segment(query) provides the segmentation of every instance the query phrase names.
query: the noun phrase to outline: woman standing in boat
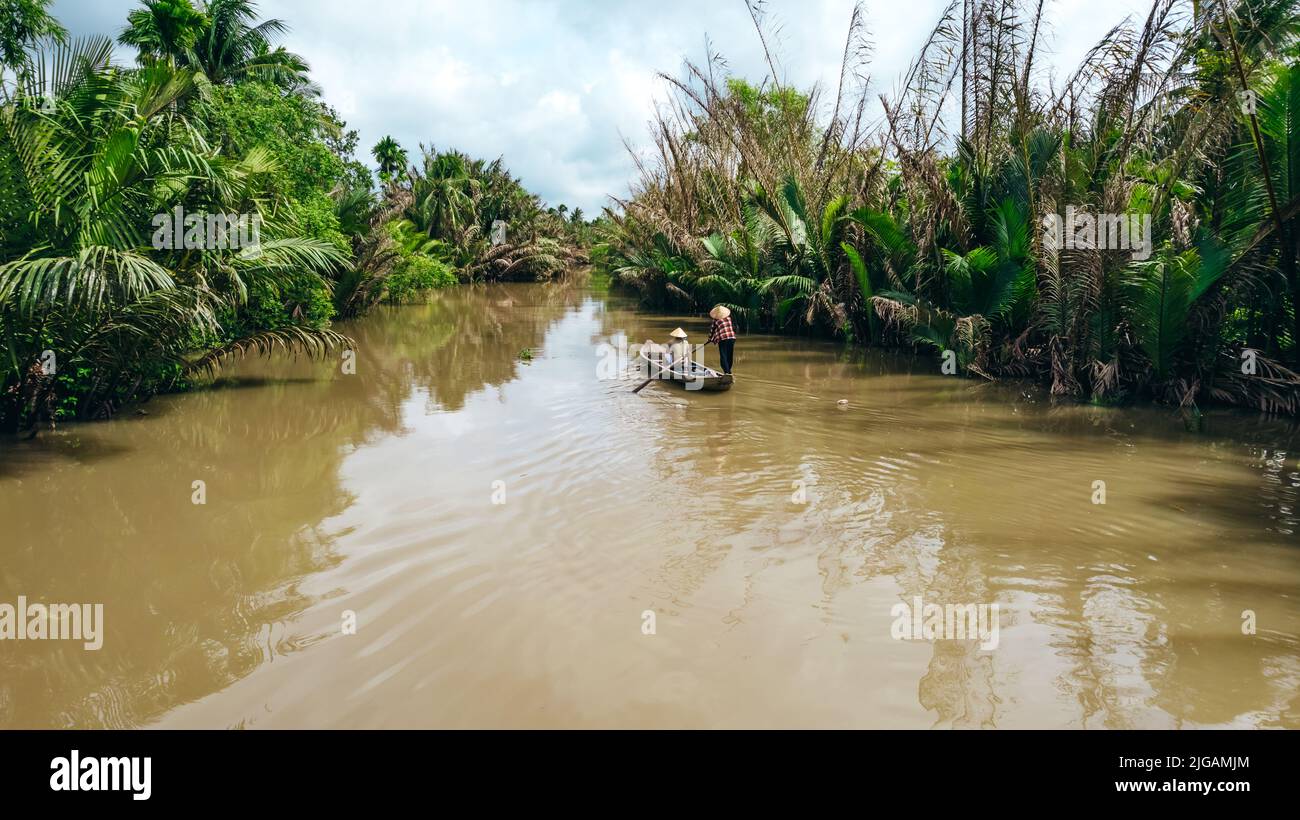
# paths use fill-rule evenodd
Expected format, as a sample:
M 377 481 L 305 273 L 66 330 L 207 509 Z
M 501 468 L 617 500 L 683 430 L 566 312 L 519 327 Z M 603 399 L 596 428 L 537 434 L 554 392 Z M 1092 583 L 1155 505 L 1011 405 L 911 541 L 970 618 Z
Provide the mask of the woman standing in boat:
M 713 343 L 718 344 L 722 372 L 727 375 L 731 375 L 733 362 L 736 336 L 731 319 L 731 311 L 723 305 L 717 305 L 709 314 L 713 320 L 710 330 L 710 334 L 706 344 Z

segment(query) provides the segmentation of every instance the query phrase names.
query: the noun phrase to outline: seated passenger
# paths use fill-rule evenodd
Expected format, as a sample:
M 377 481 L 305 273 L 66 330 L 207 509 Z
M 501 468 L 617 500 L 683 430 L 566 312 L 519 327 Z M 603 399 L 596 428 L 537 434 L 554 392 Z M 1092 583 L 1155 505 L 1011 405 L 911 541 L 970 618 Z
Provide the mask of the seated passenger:
M 669 344 L 666 358 L 666 365 L 673 368 L 674 372 L 679 372 L 685 375 L 689 375 L 691 367 L 691 349 L 687 341 L 688 335 L 682 328 L 678 327 L 670 335 L 674 340 Z

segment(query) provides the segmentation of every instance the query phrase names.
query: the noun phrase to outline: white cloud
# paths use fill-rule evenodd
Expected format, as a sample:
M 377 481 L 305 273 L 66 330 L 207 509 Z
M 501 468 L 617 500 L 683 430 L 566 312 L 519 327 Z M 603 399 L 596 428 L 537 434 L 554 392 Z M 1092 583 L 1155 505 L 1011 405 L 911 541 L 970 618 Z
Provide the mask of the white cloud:
M 666 92 L 657 72 L 677 73 L 685 57 L 702 58 L 706 34 L 736 74 L 758 77 L 766 72 L 765 61 L 742 0 L 626 0 L 621 2 L 581 0 L 261 0 L 261 16 L 282 18 L 293 28 L 283 44 L 309 59 L 327 100 L 345 112 L 351 127 L 358 129 L 367 162 L 371 145 L 390 133 L 413 153 L 420 142 L 486 157 L 503 156 L 510 169 L 553 205 L 563 202 L 594 214 L 612 194 L 623 195 L 634 171 L 619 135 L 644 145 L 655 100 Z M 817 81 L 833 90 L 853 0 L 770 0 L 767 8 L 782 32 L 775 45 L 786 79 L 803 87 Z M 875 91 L 889 91 L 943 10 L 939 0 L 899 3 L 868 0 L 868 25 L 875 47 L 871 70 Z M 1141 0 L 1057 0 L 1048 6 L 1053 24 L 1052 48 L 1062 75 L 1111 27 L 1128 14 L 1144 15 L 1148 9 Z M 134 0 L 55 0 L 53 12 L 75 33 L 118 33 Z

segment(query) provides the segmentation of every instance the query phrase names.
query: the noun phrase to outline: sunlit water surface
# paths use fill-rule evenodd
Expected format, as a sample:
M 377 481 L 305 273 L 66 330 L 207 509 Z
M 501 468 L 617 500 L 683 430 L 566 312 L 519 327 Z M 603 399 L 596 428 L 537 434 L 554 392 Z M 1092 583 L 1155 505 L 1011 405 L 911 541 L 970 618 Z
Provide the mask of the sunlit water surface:
M 575 284 L 480 287 L 448 291 L 428 305 L 383 309 L 342 329 L 358 341 L 355 376 L 333 363 L 247 362 L 213 390 L 153 400 L 146 413 L 0 445 L 0 601 L 103 602 L 107 635 L 98 653 L 66 641 L 0 641 L 0 727 L 1201 727 L 1300 726 L 1300 471 L 1294 425 L 1215 410 L 1198 433 L 1167 408 L 1054 407 L 1038 390 L 945 377 L 929 359 L 847 351 L 829 342 L 750 335 L 739 340 L 736 388 L 717 395 L 598 379 L 599 345 L 616 336 L 663 339 L 679 323 L 703 340 L 703 320 L 638 314 L 629 302 Z M 927 603 L 998 603 L 1001 627 L 994 650 L 967 640 L 894 640 L 892 607 L 919 599 Z M 206 505 L 192 504 L 193 481 L 206 482 Z

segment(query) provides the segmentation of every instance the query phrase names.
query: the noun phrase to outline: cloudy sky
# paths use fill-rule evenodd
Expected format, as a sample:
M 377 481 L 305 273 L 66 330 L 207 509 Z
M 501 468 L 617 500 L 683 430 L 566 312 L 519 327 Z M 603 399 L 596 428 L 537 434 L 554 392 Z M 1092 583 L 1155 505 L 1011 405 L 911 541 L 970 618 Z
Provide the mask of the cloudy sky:
M 508 166 L 550 204 L 566 203 L 594 214 L 607 202 L 607 194 L 624 194 L 633 171 L 621 137 L 644 146 L 654 102 L 665 94 L 656 72 L 677 73 L 685 58 L 700 59 L 707 37 L 726 58 L 732 73 L 758 78 L 767 74 L 760 46 L 742 0 L 260 0 L 261 16 L 283 18 L 293 29 L 282 43 L 308 60 L 326 97 L 359 132 L 366 162 L 374 142 L 391 133 L 414 155 L 420 142 L 486 157 L 503 156 Z M 781 31 L 776 48 L 784 78 L 803 87 L 819 80 L 833 89 L 853 0 L 768 0 L 769 15 Z M 941 0 L 867 0 L 865 4 L 874 54 L 870 68 L 876 92 L 890 90 L 944 9 Z M 1107 30 L 1128 15 L 1144 16 L 1150 5 L 1142 0 L 1049 0 L 1051 60 L 1064 75 Z M 54 0 L 52 11 L 73 34 L 118 33 L 136 0 Z

